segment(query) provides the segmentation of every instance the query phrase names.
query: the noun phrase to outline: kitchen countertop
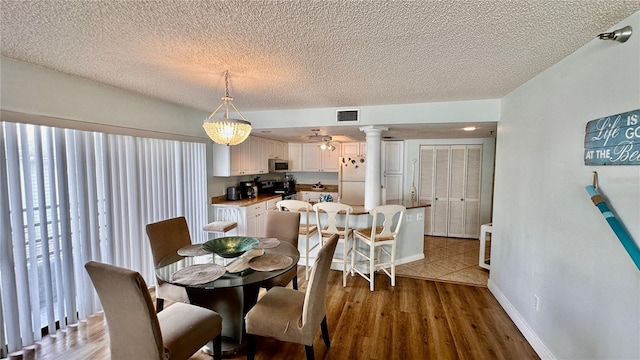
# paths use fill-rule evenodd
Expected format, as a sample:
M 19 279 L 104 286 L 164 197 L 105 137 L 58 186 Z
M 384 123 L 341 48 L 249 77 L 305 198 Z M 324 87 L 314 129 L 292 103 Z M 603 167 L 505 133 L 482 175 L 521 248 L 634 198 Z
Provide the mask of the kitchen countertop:
M 211 204 L 218 206 L 225 206 L 244 207 L 248 206 L 273 199 L 281 198 L 281 194 L 258 194 L 256 198 L 250 199 L 244 199 L 233 201 L 227 200 L 225 195 L 214 197 L 211 198 Z M 400 204 L 404 206 L 408 209 L 411 209 L 423 207 L 429 207 L 432 205 L 425 201 L 413 201 L 409 200 L 405 201 L 393 201 L 391 200 L 386 202 L 388 205 L 395 204 Z M 352 214 L 357 215 L 368 214 L 363 205 L 352 206 L 353 210 Z
M 395 201 L 391 200 L 387 201 L 386 205 L 401 205 L 405 206 L 407 210 L 418 208 L 424 208 L 432 206 L 425 201 Z M 368 214 L 370 211 L 365 210 L 364 206 L 352 206 L 353 210 L 352 215 L 359 215 Z
M 281 194 L 258 194 L 257 197 L 250 199 L 244 199 L 232 201 L 226 199 L 226 195 L 219 196 L 211 198 L 211 205 L 222 206 L 244 207 L 248 206 L 273 199 L 281 199 Z
M 387 201 L 387 205 L 401 205 L 405 206 L 408 210 L 418 208 L 426 208 L 432 205 L 425 201 L 395 201 L 391 200 Z M 351 214 L 354 215 L 362 215 L 370 213 L 365 209 L 363 205 L 351 205 L 353 210 Z M 315 204 L 315 202 L 310 202 L 311 204 Z
M 297 184 L 296 187 L 296 191 L 301 192 L 299 191 L 304 191 L 325 192 L 333 192 L 337 193 L 339 189 L 338 185 L 323 185 L 323 189 L 318 189 L 316 188 L 314 189 L 312 184 Z

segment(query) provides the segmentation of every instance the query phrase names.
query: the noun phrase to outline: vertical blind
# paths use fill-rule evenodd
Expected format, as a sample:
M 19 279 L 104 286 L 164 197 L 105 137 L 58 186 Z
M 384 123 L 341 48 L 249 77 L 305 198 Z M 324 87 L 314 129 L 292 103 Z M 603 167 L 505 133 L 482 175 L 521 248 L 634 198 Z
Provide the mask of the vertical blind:
M 193 242 L 205 242 L 205 232 L 199 231 L 207 220 L 207 210 L 205 145 L 201 143 L 154 139 L 4 122 L 0 124 L 0 359 L 40 340 L 43 331 L 52 334 L 100 310 L 99 302 L 84 268 L 86 261 L 95 260 L 129 268 L 140 272 L 148 283 L 155 283 L 152 258 L 145 228 L 147 223 L 178 216 L 185 216 L 189 225 Z

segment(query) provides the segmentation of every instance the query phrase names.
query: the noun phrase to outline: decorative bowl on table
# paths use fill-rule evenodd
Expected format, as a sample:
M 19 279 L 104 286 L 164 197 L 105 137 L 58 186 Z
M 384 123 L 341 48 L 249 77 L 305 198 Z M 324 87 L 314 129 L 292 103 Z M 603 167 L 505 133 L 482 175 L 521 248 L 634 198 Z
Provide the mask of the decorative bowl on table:
M 221 237 L 210 240 L 202 244 L 202 248 L 210 253 L 214 253 L 224 258 L 232 258 L 237 257 L 250 250 L 256 247 L 259 243 L 258 239 L 252 237 L 240 236 L 229 236 L 225 237 Z

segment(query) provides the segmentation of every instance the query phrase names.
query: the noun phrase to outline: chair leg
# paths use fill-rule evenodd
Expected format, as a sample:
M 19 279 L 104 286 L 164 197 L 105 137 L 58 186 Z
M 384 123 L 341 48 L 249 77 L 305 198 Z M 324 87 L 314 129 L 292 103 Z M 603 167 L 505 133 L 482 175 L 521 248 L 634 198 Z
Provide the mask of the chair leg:
M 292 280 L 293 289 L 296 290 L 298 290 L 298 286 L 297 275 L 293 277 Z
M 306 357 L 307 360 L 314 360 L 315 358 L 314 352 L 313 345 L 305 345 L 305 349 Z
M 343 272 L 342 276 L 343 278 L 343 287 L 346 287 L 347 269 L 347 244 L 348 240 L 346 236 L 345 237 L 343 244 L 343 257 L 342 261 L 343 265 Z
M 247 360 L 254 360 L 255 356 L 256 344 L 256 336 L 251 334 L 246 334 L 247 336 Z
M 321 323 L 321 330 L 323 338 L 324 341 L 327 348 L 331 347 L 330 346 L 330 340 L 328 331 L 328 327 L 326 317 L 325 315 Z
M 396 271 L 395 266 L 396 248 L 396 244 L 395 241 L 392 245 L 391 254 L 390 253 L 391 271 L 391 285 L 394 286 L 395 286 L 395 279 Z
M 163 310 L 164 304 L 164 299 L 162 298 L 156 298 L 156 312 L 158 313 Z
M 354 276 L 355 260 L 355 256 L 356 244 L 357 246 L 356 239 L 358 239 L 354 236 L 352 240 L 351 259 L 351 263 L 350 270 L 351 276 Z
M 309 251 L 310 237 L 308 232 L 307 230 L 306 238 L 305 257 L 305 280 L 308 280 L 309 276 Z M 308 224 L 307 227 L 308 229 Z
M 391 286 L 395 286 L 395 256 L 392 255 L 391 258 Z
M 369 253 L 370 261 L 370 275 L 369 273 L 370 281 L 370 291 L 374 291 L 375 287 L 374 283 L 375 279 L 375 246 L 373 242 L 370 245 L 370 255 Z
M 217 360 L 222 360 L 222 335 L 220 334 L 214 338 L 213 342 L 214 350 L 213 348 L 214 355 L 214 359 Z

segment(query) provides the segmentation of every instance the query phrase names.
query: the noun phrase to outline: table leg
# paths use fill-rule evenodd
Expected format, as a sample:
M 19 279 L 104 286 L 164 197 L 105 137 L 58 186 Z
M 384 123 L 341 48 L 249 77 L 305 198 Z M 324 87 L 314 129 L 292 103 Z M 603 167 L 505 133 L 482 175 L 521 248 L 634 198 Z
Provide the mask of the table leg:
M 245 328 L 244 317 L 249 310 L 254 306 L 257 301 L 259 289 L 259 283 L 239 287 L 212 289 L 207 289 L 187 288 L 187 293 L 192 304 L 208 308 L 213 310 L 222 316 L 222 349 L 223 355 L 231 355 L 243 350 L 246 343 L 246 332 Z M 210 342 L 209 350 L 213 349 Z

